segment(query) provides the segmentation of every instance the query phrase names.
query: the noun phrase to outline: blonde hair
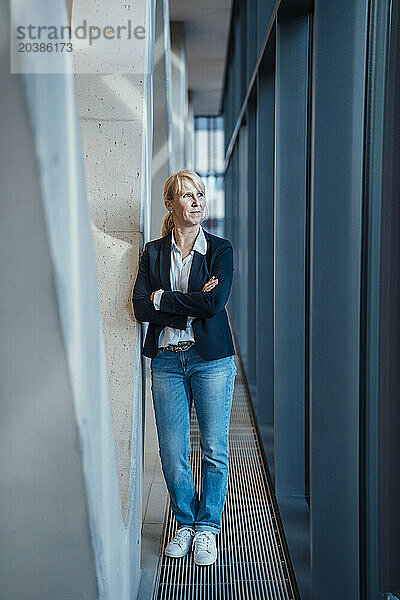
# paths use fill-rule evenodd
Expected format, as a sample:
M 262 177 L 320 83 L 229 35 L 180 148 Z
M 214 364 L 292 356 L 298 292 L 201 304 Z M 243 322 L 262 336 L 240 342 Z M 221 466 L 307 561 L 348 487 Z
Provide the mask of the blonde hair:
M 165 182 L 163 190 L 163 200 L 173 203 L 176 194 L 180 193 L 182 188 L 182 181 L 186 179 L 191 181 L 198 191 L 201 191 L 205 195 L 205 186 L 200 176 L 196 172 L 188 170 L 181 170 L 171 174 Z M 164 217 L 162 222 L 161 235 L 164 236 L 170 233 L 174 226 L 172 214 L 168 211 Z

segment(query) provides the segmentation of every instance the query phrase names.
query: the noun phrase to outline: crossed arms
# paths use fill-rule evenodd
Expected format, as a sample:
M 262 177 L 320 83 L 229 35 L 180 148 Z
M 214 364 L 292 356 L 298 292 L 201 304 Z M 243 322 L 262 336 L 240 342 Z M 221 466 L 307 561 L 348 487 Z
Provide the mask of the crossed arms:
M 218 280 L 218 284 L 211 291 L 203 291 L 185 292 L 164 290 L 161 296 L 160 310 L 156 310 L 150 297 L 152 293 L 149 274 L 149 256 L 146 244 L 140 263 L 132 297 L 133 310 L 137 320 L 168 326 L 184 330 L 187 326 L 188 317 L 210 318 L 222 310 L 227 302 L 231 288 L 233 273 L 233 252 L 231 244 L 227 245 L 219 249 L 214 262 L 213 273 Z

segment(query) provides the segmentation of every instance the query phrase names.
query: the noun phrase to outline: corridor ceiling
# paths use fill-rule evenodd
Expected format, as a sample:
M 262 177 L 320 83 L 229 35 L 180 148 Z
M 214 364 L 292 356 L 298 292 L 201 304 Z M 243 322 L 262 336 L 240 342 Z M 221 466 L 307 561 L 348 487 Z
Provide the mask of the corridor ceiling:
M 222 91 L 229 30 L 232 0 L 170 0 L 170 21 L 184 21 L 188 86 L 191 91 L 193 102 L 194 115 L 198 116 L 213 115 L 219 114 Z

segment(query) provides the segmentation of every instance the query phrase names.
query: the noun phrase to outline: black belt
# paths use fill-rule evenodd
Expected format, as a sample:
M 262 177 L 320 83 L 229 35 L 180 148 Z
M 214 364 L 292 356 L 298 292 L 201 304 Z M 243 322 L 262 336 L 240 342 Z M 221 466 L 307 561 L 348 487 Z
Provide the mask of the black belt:
M 178 351 L 185 351 L 195 344 L 195 342 L 190 340 L 186 341 L 182 341 L 175 345 L 176 344 L 168 344 L 167 346 L 159 348 L 162 350 L 168 350 L 177 352 Z

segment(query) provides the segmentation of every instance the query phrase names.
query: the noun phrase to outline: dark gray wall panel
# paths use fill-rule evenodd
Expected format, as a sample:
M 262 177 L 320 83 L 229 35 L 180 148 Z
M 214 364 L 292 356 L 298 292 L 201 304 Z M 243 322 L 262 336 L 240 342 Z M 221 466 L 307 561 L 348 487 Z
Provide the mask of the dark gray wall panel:
M 273 69 L 268 64 L 263 64 L 258 77 L 257 147 L 257 172 L 256 243 L 257 260 L 256 271 L 256 310 L 258 331 L 256 357 L 257 363 L 256 367 L 258 375 L 257 384 L 257 415 L 260 425 L 273 425 L 274 419 L 274 358 L 273 353 L 274 303 L 273 243 L 274 215 L 274 137 L 275 133 L 274 114 L 274 97 L 275 93 Z
M 256 137 L 256 103 L 255 94 L 253 94 L 248 107 L 247 127 L 248 131 L 248 149 L 247 164 L 248 172 L 247 183 L 248 205 L 248 218 L 247 222 L 248 236 L 247 244 L 248 262 L 248 293 L 247 316 L 247 347 L 248 355 L 247 376 L 248 384 L 250 389 L 252 401 L 256 404 L 256 341 L 257 337 L 256 310 L 256 264 L 257 260 L 256 249 L 256 193 L 257 185 L 256 158 L 257 154 Z
M 359 392 L 361 235 L 364 97 L 367 1 L 355 2 L 318 2 L 316 6 L 315 73 L 315 120 L 314 167 L 312 273 L 312 368 L 311 383 L 312 447 L 311 451 L 312 543 L 313 598 L 328 600 L 359 598 Z M 340 44 L 336 32 L 340 32 Z
M 276 101 L 276 162 L 275 247 L 275 465 L 276 495 L 304 495 L 304 438 L 305 344 L 305 281 L 306 195 L 308 76 L 308 48 L 309 36 L 308 15 L 277 24 Z

